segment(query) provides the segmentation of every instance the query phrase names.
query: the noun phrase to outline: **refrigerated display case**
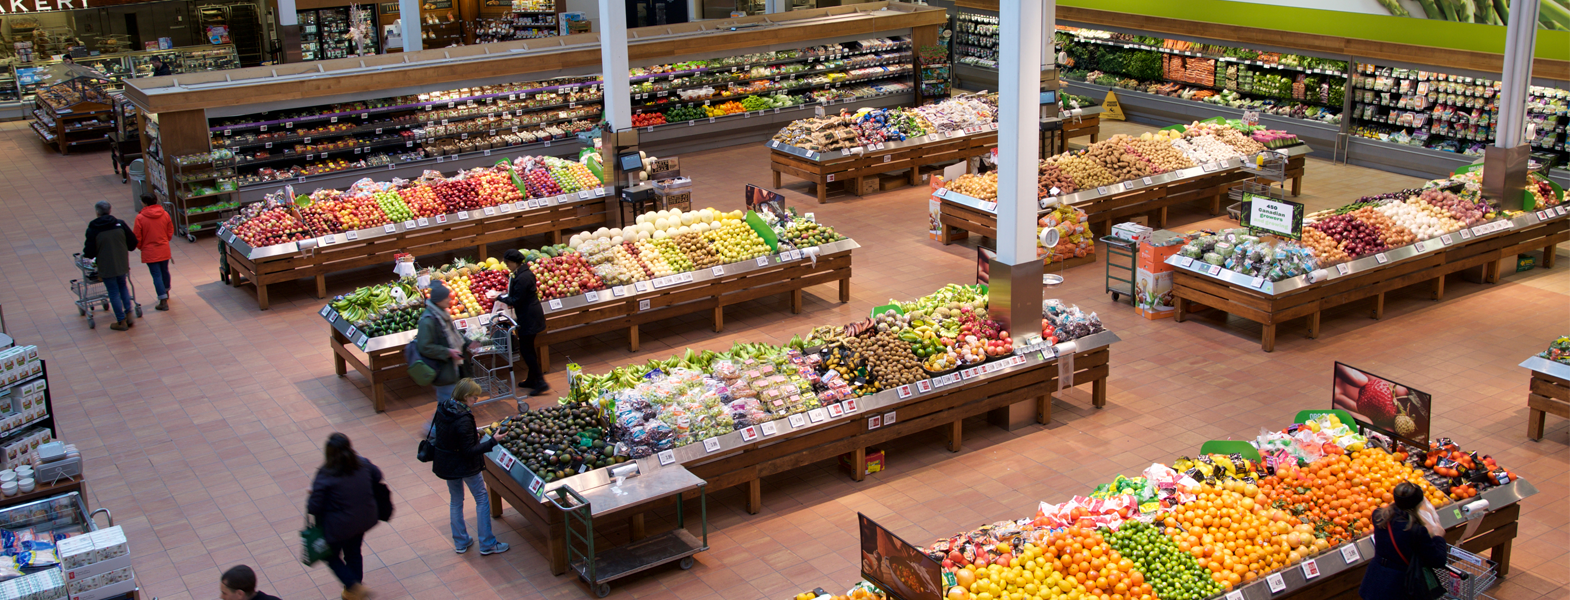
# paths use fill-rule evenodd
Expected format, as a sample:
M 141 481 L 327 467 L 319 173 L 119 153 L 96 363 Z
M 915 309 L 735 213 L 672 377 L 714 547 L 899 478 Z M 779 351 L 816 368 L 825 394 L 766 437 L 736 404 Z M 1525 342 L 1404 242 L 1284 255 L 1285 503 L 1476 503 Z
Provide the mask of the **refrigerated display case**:
M 301 42 L 301 59 L 305 61 L 312 61 L 321 59 L 318 26 L 318 12 L 314 9 L 304 11 L 297 11 Z
M 311 61 L 379 53 L 380 47 L 375 6 L 370 4 L 298 11 L 301 32 L 302 60 Z M 358 24 L 363 42 L 357 42 L 355 33 Z

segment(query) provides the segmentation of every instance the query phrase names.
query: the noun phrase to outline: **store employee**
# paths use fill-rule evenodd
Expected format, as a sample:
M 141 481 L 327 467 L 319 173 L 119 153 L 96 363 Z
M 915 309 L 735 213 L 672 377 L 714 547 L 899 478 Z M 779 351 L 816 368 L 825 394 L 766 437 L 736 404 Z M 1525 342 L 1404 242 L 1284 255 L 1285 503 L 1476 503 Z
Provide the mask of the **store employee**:
M 530 396 L 537 396 L 546 393 L 550 388 L 544 379 L 535 344 L 535 337 L 545 329 L 545 316 L 537 295 L 537 284 L 535 276 L 525 263 L 523 255 L 517 250 L 508 250 L 503 257 L 505 264 L 512 274 L 506 294 L 496 296 L 493 312 L 499 311 L 502 304 L 513 308 L 517 323 L 515 331 L 517 349 L 528 370 L 528 378 L 520 387 L 531 389 Z
M 153 76 L 165 76 L 172 75 L 172 70 L 169 65 L 166 64 L 161 57 L 154 55 L 151 60 L 151 64 L 153 67 Z

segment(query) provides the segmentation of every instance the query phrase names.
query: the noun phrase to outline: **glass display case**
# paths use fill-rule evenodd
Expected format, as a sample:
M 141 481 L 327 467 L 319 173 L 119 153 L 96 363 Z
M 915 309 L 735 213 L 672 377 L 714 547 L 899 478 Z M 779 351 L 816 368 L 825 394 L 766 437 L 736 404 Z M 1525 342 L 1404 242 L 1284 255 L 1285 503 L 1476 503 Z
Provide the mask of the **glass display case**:
M 319 28 L 317 18 L 318 12 L 314 10 L 297 11 L 301 42 L 301 59 L 307 61 L 319 60 L 320 56 L 320 43 Z
M 234 45 L 230 44 L 212 46 L 202 46 L 179 48 L 181 56 L 173 66 L 175 73 L 189 73 L 232 69 L 241 67 L 241 62 Z
M 14 69 L 5 69 L 0 71 L 0 103 L 18 102 L 20 99 L 20 94 L 17 76 Z
M 301 60 L 326 60 L 366 54 L 376 54 L 380 52 L 380 44 L 376 26 L 375 5 L 356 5 L 304 11 L 298 11 L 301 34 Z
M 107 142 L 105 134 L 113 129 L 112 101 L 105 89 L 106 80 L 94 71 L 78 65 L 57 65 L 42 69 L 39 85 L 34 92 L 36 105 L 30 114 L 32 120 L 31 127 L 44 143 L 65 155 L 78 146 Z

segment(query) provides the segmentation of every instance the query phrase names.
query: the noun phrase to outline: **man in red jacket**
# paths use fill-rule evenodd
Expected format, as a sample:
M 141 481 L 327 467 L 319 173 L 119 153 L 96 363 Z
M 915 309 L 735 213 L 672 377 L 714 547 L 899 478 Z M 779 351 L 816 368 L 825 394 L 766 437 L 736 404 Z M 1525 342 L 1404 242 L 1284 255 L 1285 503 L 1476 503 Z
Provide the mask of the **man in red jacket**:
M 153 196 L 142 196 L 143 207 L 134 220 L 133 233 L 140 244 L 142 262 L 146 264 L 150 272 L 159 301 L 155 309 L 161 311 L 168 311 L 167 297 L 171 284 L 169 266 L 172 257 L 169 243 L 174 234 L 174 226 L 169 215 Z

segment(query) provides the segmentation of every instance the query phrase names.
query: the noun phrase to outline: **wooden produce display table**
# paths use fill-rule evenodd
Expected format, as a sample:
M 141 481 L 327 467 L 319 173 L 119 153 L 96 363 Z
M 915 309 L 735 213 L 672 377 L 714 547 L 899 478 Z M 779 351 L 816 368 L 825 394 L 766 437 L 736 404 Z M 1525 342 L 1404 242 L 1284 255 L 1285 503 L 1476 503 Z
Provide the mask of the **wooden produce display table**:
M 395 254 L 405 252 L 418 256 L 474 248 L 481 260 L 487 257 L 486 245 L 541 234 L 549 235 L 552 244 L 560 243 L 564 232 L 606 224 L 611 193 L 609 188 L 599 188 L 598 194 L 558 196 L 548 204 L 530 208 L 525 202 L 495 207 L 491 214 L 473 211 L 412 221 L 391 225 L 392 232 L 383 227 L 358 230 L 304 241 L 253 249 L 228 231 L 219 232 L 231 271 L 230 284 L 235 287 L 248 283 L 256 287 L 259 310 L 269 308 L 268 285 L 310 277 L 315 278 L 317 298 L 326 298 L 326 274 L 393 262 Z
M 1528 439 L 1536 441 L 1542 439 L 1548 413 L 1563 418 L 1570 418 L 1570 366 L 1538 356 L 1532 356 L 1519 365 L 1531 370 L 1530 386 L 1527 401 L 1529 410 L 1527 434 Z
M 1105 406 L 1110 358 L 1109 345 L 1120 339 L 1108 331 L 1056 346 L 1041 345 L 1013 357 L 913 385 L 883 391 L 712 438 L 718 445 L 714 451 L 705 449 L 713 444 L 693 443 L 637 461 L 644 476 L 665 466 L 679 465 L 708 482 L 710 491 L 746 484 L 749 488 L 747 511 L 756 515 L 761 509 L 761 477 L 853 452 L 856 474 L 865 472 L 865 449 L 869 446 L 943 426 L 950 451 L 959 451 L 962 440 L 960 425 L 963 419 L 1033 401 L 1039 423 L 1051 422 L 1051 399 L 1061 377 L 1071 377 L 1069 385 L 1091 384 L 1093 406 Z M 484 473 L 491 499 L 492 517 L 500 517 L 505 499 L 545 534 L 552 574 L 567 572 L 561 513 L 550 509 L 541 498 L 548 491 L 567 484 L 574 489 L 592 489 L 609 483 L 608 469 L 599 469 L 546 484 L 506 451 L 499 448 L 487 455 Z M 1056 353 L 1072 353 L 1073 373 L 1063 373 Z M 641 515 L 628 515 L 635 540 L 643 534 Z
M 1198 201 L 1206 202 L 1211 214 L 1220 214 L 1223 200 L 1235 183 L 1253 177 L 1239 158 L 1060 196 L 1059 200 L 1086 212 L 1091 231 L 1098 235 L 1105 235 L 1114 223 L 1139 215 L 1149 216 L 1152 227 L 1165 227 L 1169 206 Z M 996 237 L 996 203 L 983 201 L 942 188 L 935 194 L 940 200 L 940 240 L 946 245 L 966 237 L 967 232 L 990 238 Z M 1294 190 L 1300 189 L 1306 154 L 1311 151 L 1305 144 L 1288 148 L 1287 177 L 1293 179 Z
M 838 281 L 839 302 L 849 302 L 852 251 L 860 246 L 851 239 L 818 246 L 816 262 L 802 251 L 773 255 L 684 274 L 596 292 L 592 299 L 588 294 L 545 302 L 546 331 L 535 338 L 543 369 L 550 370 L 549 345 L 625 328 L 628 332 L 630 351 L 638 351 L 640 324 L 703 311 L 712 311 L 715 332 L 723 329 L 723 314 L 725 306 L 776 294 L 790 293 L 792 313 L 801 312 L 803 288 Z M 328 321 L 336 375 L 343 377 L 351 367 L 371 382 L 370 396 L 378 413 L 385 409 L 385 387 L 388 382 L 406 377 L 403 349 L 415 336 L 414 330 L 369 339 L 327 306 L 318 313 Z M 488 316 L 459 320 L 460 329 L 478 326 L 490 321 Z
M 39 483 L 32 492 L 19 492 L 15 495 L 0 498 L 0 509 L 27 503 L 62 494 L 73 492 L 79 493 L 85 501 L 87 494 L 85 476 L 79 476 L 51 484 Z
M 1054 153 L 1068 152 L 1068 140 L 1083 137 L 1089 137 L 1092 144 L 1098 141 L 1100 131 L 1099 126 L 1099 117 L 1103 107 L 1097 106 L 1080 109 L 1081 114 L 1075 115 L 1067 111 L 1060 111 L 1061 126 L 1060 143 Z
M 816 152 L 770 141 L 773 187 L 778 188 L 782 185 L 781 175 L 785 174 L 814 183 L 819 204 L 827 202 L 827 183 L 844 182 L 849 193 L 859 196 L 881 191 L 881 175 L 908 169 L 908 185 L 920 184 L 920 168 L 952 163 L 987 154 L 997 145 L 996 123 L 987 126 L 956 132 L 930 134 L 904 141 L 888 142 L 872 147 L 856 148 L 843 151 Z
M 1321 312 L 1325 310 L 1365 298 L 1374 298 L 1371 315 L 1375 319 L 1383 317 L 1385 293 L 1426 281 L 1432 288 L 1432 300 L 1443 300 L 1445 275 L 1481 266 L 1485 283 L 1497 282 L 1500 260 L 1533 250 L 1543 250 L 1546 256 L 1539 267 L 1553 268 L 1553 245 L 1570 240 L 1570 211 L 1556 211 L 1546 221 L 1536 213 L 1527 213 L 1381 253 L 1283 281 L 1268 282 L 1220 268 L 1213 275 L 1208 264 L 1177 255 L 1166 261 L 1178 267 L 1173 273 L 1173 293 L 1175 300 L 1175 320 L 1182 323 L 1198 304 L 1263 324 L 1261 347 L 1266 352 L 1273 351 L 1278 325 L 1302 317 L 1309 318 L 1309 339 L 1319 336 Z

